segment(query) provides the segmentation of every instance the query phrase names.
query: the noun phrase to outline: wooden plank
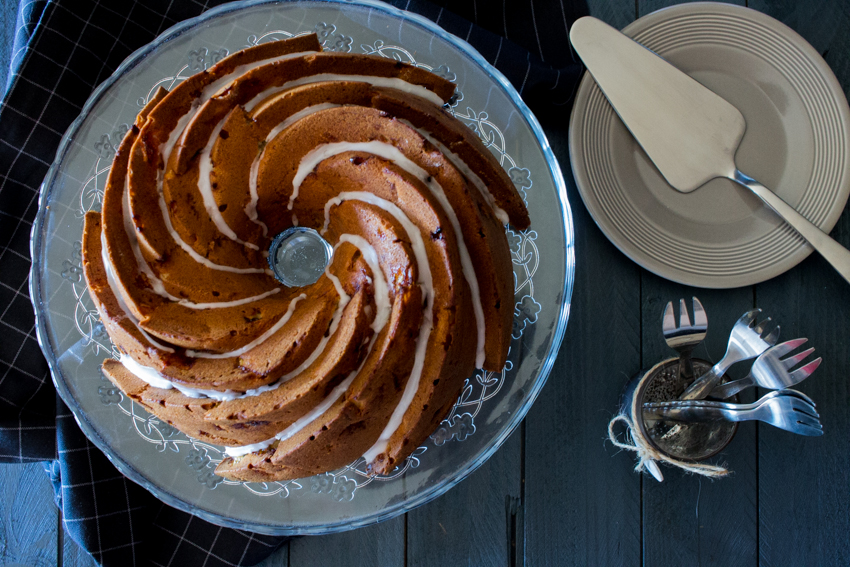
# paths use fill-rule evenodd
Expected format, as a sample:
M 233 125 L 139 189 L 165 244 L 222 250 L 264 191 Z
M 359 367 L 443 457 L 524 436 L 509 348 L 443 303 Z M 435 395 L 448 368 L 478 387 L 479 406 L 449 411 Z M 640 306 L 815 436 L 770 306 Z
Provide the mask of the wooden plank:
M 800 438 L 766 426 L 760 426 L 759 439 L 760 471 L 760 521 L 762 537 L 760 554 L 763 565 L 795 564 L 800 565 L 846 564 L 850 559 L 850 544 L 844 535 L 850 527 L 846 511 L 850 505 L 846 488 L 847 468 L 850 464 L 850 411 L 850 394 L 847 387 L 850 354 L 847 347 L 850 334 L 846 282 L 829 280 L 829 269 L 821 259 L 806 264 L 807 274 L 792 274 L 778 282 L 759 287 L 760 302 L 787 313 L 782 319 L 791 321 L 789 336 L 808 336 L 825 360 L 818 372 L 799 388 L 816 400 L 826 435 L 821 438 Z M 807 308 L 797 310 L 789 301 L 789 297 L 808 300 Z
M 51 565 L 57 563 L 58 510 L 53 502 L 51 484 L 44 472 L 41 463 L 0 465 L 0 565 Z
M 759 304 L 781 315 L 784 338 L 804 336 L 825 360 L 818 371 L 798 388 L 812 397 L 818 405 L 825 433 L 821 438 L 808 438 L 795 436 L 765 425 L 759 424 L 759 451 L 760 557 L 762 565 L 834 565 L 850 563 L 850 540 L 846 535 L 850 529 L 850 494 L 846 489 L 850 455 L 850 316 L 849 287 L 822 258 L 814 254 L 798 267 L 784 275 L 758 286 L 756 291 Z M 818 0 L 802 5 L 785 2 L 763 2 L 765 10 L 791 26 L 824 53 L 846 92 L 850 86 L 850 40 L 845 32 L 850 22 L 850 6 L 845 2 L 827 2 Z M 831 235 L 846 247 L 850 245 L 850 215 L 846 210 Z
M 559 357 L 545 387 L 526 418 L 525 459 L 525 565 L 638 565 L 640 561 L 640 478 L 633 471 L 633 455 L 619 452 L 605 441 L 608 421 L 614 416 L 625 384 L 640 367 L 640 269 L 612 246 L 595 225 L 581 202 L 569 171 L 567 131 L 549 128 L 546 134 L 565 172 L 575 225 L 576 277 L 569 324 Z
M 483 567 L 513 565 L 511 540 L 523 535 L 517 530 L 522 514 L 519 501 L 521 489 L 521 430 L 517 429 L 506 442 L 482 467 L 441 497 L 407 514 L 407 567 L 433 567 L 449 565 L 466 565 Z
M 722 454 L 706 462 L 725 465 L 735 473 L 724 479 L 713 481 L 669 467 L 662 467 L 665 480 L 661 483 L 646 475 L 643 479 L 643 519 L 644 561 L 646 566 L 693 565 L 756 566 L 758 559 L 756 424 L 741 424 L 735 438 Z M 694 288 L 665 280 L 645 271 L 642 280 L 642 326 L 643 366 L 648 367 L 663 359 L 676 356 L 676 352 L 667 347 L 661 331 L 661 317 L 667 302 L 685 298 L 689 307 L 693 296 L 697 296 L 705 308 L 709 323 L 709 331 L 703 344 L 696 349 L 693 356 L 716 363 L 725 353 L 730 330 L 739 317 L 753 307 L 753 291 L 751 287 L 728 290 L 711 290 Z M 732 374 L 746 374 L 746 368 L 734 368 Z M 749 402 L 754 394 L 752 390 L 741 394 Z
M 819 53 L 823 53 L 846 37 L 846 16 L 848 9 L 847 0 L 807 0 L 803 2 L 790 2 L 786 0 L 748 0 L 749 7 L 772 16 L 789 26 L 811 43 Z
M 602 20 L 617 29 L 621 29 L 635 19 L 636 15 L 636 5 L 635 0 L 587 0 L 590 15 Z
M 825 59 L 836 76 L 845 93 L 850 92 L 850 36 L 845 32 L 850 24 L 850 3 L 834 0 L 834 3 L 840 5 L 840 10 L 836 13 L 830 10 L 829 15 L 834 18 L 840 32 L 833 35 L 824 49 L 818 51 L 825 55 Z M 817 39 L 810 39 L 817 48 L 819 44 Z
M 404 565 L 404 516 L 379 524 L 352 531 L 322 536 L 295 538 L 289 544 L 289 566 L 294 567 L 322 567 L 332 565 L 342 567 L 360 567 L 364 565 L 377 565 L 391 567 Z
M 255 566 L 258 567 L 288 567 L 289 563 L 289 547 L 290 543 L 287 543 L 265 560 Z
M 825 432 L 823 437 L 810 438 L 793 435 L 759 423 L 759 491 L 760 557 L 762 565 L 847 565 L 850 561 L 850 540 L 846 535 L 850 530 L 850 494 L 847 490 L 847 472 L 850 468 L 850 389 L 847 384 L 850 373 L 850 304 L 848 300 L 848 286 L 821 257 L 814 255 L 793 271 L 756 287 L 759 304 L 780 315 L 785 339 L 804 336 L 825 360 L 815 374 L 797 388 L 812 397 L 817 404 Z M 845 246 L 850 245 L 850 216 L 846 211 L 832 235 Z
M 785 339 L 804 335 L 825 360 L 816 373 L 796 388 L 812 397 L 817 404 L 826 435 L 817 439 L 795 436 L 768 426 L 759 426 L 759 491 L 761 541 L 760 556 L 762 565 L 814 565 L 847 564 L 850 559 L 850 541 L 846 536 L 850 527 L 850 495 L 846 490 L 847 471 L 850 466 L 850 390 L 847 377 L 850 373 L 850 305 L 847 300 L 848 284 L 821 258 L 814 254 L 797 268 L 786 274 L 756 287 L 759 304 L 781 314 Z M 850 214 L 845 211 L 831 235 L 846 247 L 850 245 Z
M 698 1 L 700 0 L 638 0 L 638 17 L 642 17 L 660 9 L 679 4 Z M 746 6 L 746 0 L 717 0 L 724 3 L 734 4 L 742 6 Z

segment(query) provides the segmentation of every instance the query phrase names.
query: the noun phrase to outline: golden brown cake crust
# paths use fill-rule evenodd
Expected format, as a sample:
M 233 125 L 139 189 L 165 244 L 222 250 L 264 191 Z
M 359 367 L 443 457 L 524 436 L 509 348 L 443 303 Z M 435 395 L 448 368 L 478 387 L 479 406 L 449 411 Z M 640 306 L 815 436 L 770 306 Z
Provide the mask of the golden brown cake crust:
M 522 198 L 499 163 L 472 131 L 428 99 L 393 88 L 369 84 L 369 76 L 405 80 L 449 101 L 455 85 L 422 69 L 376 57 L 321 52 L 315 36 L 259 45 L 233 55 L 167 91 L 156 92 L 120 145 L 105 188 L 103 212 L 86 215 L 83 240 L 84 271 L 89 290 L 121 360 L 105 360 L 102 372 L 128 397 L 192 437 L 231 448 L 257 444 L 265 449 L 223 460 L 216 473 L 235 480 L 267 481 L 297 478 L 339 468 L 369 453 L 371 473 L 388 473 L 421 444 L 447 414 L 476 365 L 481 328 L 483 368 L 499 371 L 507 360 L 514 306 L 512 262 L 498 206 L 516 229 L 528 228 L 529 220 Z M 317 229 L 334 248 L 332 263 L 314 285 L 288 289 L 273 279 L 264 253 L 274 235 L 295 225 Z M 335 147 L 302 172 L 296 195 L 294 180 L 303 160 L 325 144 L 367 144 Z M 283 89 L 279 87 L 299 79 L 314 81 Z M 364 78 L 332 80 L 335 74 Z

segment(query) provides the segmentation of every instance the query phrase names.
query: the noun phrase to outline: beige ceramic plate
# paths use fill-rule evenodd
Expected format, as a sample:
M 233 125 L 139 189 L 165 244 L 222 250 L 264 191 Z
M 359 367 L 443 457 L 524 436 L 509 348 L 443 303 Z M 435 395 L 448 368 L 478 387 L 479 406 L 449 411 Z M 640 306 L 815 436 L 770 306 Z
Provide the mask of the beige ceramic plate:
M 739 107 L 747 121 L 747 129 L 735 158 L 740 169 L 761 182 L 827 232 L 836 224 L 850 193 L 850 113 L 844 93 L 825 61 L 801 36 L 771 17 L 745 8 L 723 4 L 695 3 L 664 9 L 633 22 L 624 32 Z M 679 193 L 667 184 L 628 132 L 589 74 L 585 75 L 577 93 L 570 126 L 571 164 L 582 199 L 598 226 L 617 247 L 641 266 L 667 279 L 699 287 L 728 288 L 759 283 L 789 270 L 811 253 L 811 247 L 755 197 L 726 179 L 715 179 L 691 194 Z

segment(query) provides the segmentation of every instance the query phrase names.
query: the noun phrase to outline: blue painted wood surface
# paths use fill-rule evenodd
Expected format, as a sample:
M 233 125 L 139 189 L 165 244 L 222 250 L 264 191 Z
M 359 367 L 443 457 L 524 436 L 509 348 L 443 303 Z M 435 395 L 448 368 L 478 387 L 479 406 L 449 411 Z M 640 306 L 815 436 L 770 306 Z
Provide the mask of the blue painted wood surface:
M 402 517 L 354 532 L 294 540 L 260 565 L 264 567 L 307 567 L 323 565 L 439 566 L 684 565 L 850 565 L 850 392 L 850 289 L 820 257 L 812 256 L 791 272 L 755 287 L 718 291 L 695 289 L 665 281 L 638 268 L 611 245 L 589 218 L 571 181 L 566 131 L 546 131 L 566 174 L 576 227 L 577 275 L 570 323 L 562 350 L 548 383 L 523 425 L 488 463 L 448 494 Z M 796 437 L 767 426 L 745 423 L 722 457 L 735 472 L 733 477 L 713 482 L 665 469 L 665 483 L 633 473 L 633 456 L 619 453 L 603 439 L 625 379 L 643 366 L 669 354 L 658 333 L 660 314 L 666 301 L 698 294 L 709 312 L 710 330 L 706 343 L 695 355 L 714 361 L 724 354 L 725 333 L 742 312 L 757 305 L 780 320 L 784 337 L 807 336 L 825 359 L 821 369 L 800 388 L 817 400 L 827 435 L 816 439 Z M 90 567 L 95 563 L 61 532 L 48 481 L 39 464 L 0 466 L 0 565 Z M 747 6 L 767 13 L 795 29 L 822 53 L 847 93 L 850 89 L 850 4 L 847 0 L 748 0 Z M 589 0 L 592 14 L 620 27 L 653 10 L 679 2 L 672 0 Z M 850 247 L 850 214 L 843 214 L 832 236 Z

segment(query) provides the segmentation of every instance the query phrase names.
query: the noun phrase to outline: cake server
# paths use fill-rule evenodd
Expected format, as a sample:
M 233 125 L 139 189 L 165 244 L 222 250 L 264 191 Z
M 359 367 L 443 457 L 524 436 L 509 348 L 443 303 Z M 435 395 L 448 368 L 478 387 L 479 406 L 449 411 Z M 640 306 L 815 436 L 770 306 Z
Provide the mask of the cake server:
M 675 189 L 684 193 L 692 192 L 713 178 L 726 177 L 749 189 L 791 226 L 845 278 L 850 283 L 850 252 L 828 236 L 770 190 L 737 169 L 733 158 L 746 128 L 746 122 L 740 111 L 727 101 L 638 43 L 596 18 L 582 17 L 570 29 L 570 39 L 576 51 L 616 112 L 666 180 Z

